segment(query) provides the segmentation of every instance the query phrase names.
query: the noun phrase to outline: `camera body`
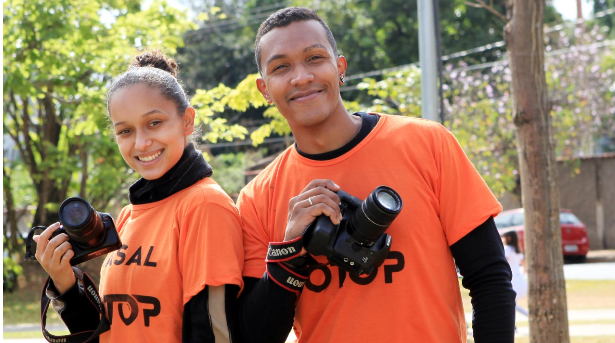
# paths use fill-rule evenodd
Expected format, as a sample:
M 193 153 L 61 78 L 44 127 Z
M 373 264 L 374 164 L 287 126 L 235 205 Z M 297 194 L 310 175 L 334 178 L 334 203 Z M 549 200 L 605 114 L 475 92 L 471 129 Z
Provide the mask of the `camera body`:
M 390 250 L 392 239 L 389 234 L 384 233 L 402 209 L 402 198 L 391 188 L 384 186 L 379 186 L 363 201 L 341 190 L 337 192 L 341 202 L 342 219 L 339 225 L 334 225 L 327 216 L 321 215 L 307 228 L 303 236 L 304 247 L 310 254 L 326 256 L 330 264 L 335 265 L 355 275 L 369 274 L 383 263 Z
M 52 238 L 62 233 L 67 233 L 74 255 L 69 262 L 73 266 L 100 256 L 120 248 L 122 244 L 114 224 L 113 219 L 109 214 L 95 211 L 93 207 L 84 199 L 77 197 L 72 197 L 64 201 L 61 205 L 58 213 L 60 219 L 61 227 L 52 233 Z M 36 244 L 31 239 L 33 235 L 42 233 L 45 229 L 40 227 L 31 228 L 26 244 L 26 261 L 30 256 L 33 260 L 36 252 Z

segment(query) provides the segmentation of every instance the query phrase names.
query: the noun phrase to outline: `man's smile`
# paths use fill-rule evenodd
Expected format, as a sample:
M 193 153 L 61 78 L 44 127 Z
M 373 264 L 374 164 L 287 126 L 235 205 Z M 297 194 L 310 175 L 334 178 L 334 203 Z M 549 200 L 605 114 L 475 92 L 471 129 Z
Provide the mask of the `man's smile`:
M 296 92 L 289 97 L 289 101 L 307 101 L 312 99 L 316 97 L 322 92 L 323 92 L 323 89 L 314 89 L 300 92 Z

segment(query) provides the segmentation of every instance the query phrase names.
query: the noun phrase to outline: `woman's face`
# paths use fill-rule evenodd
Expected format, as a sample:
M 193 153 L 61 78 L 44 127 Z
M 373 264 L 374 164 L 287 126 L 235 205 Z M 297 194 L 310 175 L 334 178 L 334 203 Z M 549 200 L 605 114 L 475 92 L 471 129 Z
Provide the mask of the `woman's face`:
M 143 84 L 137 84 L 119 90 L 110 98 L 109 110 L 119 150 L 127 164 L 144 178 L 148 180 L 155 180 L 162 176 L 178 162 L 187 143 L 187 138 L 194 130 L 194 108 L 188 107 L 182 117 L 177 112 L 177 103 L 163 97 L 158 90 Z

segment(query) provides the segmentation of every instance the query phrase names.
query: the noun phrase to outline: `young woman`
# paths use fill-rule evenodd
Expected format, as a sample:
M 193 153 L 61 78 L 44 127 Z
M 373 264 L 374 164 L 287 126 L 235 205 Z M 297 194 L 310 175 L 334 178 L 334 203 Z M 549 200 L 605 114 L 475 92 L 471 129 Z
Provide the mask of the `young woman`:
M 110 329 L 99 336 L 101 342 L 230 342 L 236 335 L 235 302 L 243 284 L 241 273 L 244 262 L 240 219 L 236 208 L 230 198 L 211 177 L 212 169 L 189 139 L 194 130 L 195 110 L 191 107 L 184 91 L 176 78 L 176 63 L 159 52 L 153 51 L 137 56 L 127 71 L 116 78 L 110 88 L 107 99 L 107 106 L 120 152 L 128 165 L 142 177 L 129 190 L 130 204 L 123 209 L 115 222 L 123 247 L 107 255 L 101 270 L 100 297 L 105 306 Z M 45 292 L 71 332 L 95 330 L 100 322 L 99 312 L 91 300 L 87 301 L 82 279 L 72 269 L 69 262 L 74 253 L 64 233 L 50 239 L 51 235 L 61 224 L 55 223 L 34 239 L 37 243 L 36 257 L 52 279 Z
M 505 256 L 510 265 L 512 272 L 512 283 L 513 289 L 516 293 L 516 302 L 527 294 L 527 282 L 521 270 L 521 266 L 524 265 L 524 256 L 519 247 L 518 236 L 515 231 L 510 231 L 502 234 L 502 241 L 504 245 Z M 517 304 L 516 309 L 517 311 L 527 316 L 529 312 Z

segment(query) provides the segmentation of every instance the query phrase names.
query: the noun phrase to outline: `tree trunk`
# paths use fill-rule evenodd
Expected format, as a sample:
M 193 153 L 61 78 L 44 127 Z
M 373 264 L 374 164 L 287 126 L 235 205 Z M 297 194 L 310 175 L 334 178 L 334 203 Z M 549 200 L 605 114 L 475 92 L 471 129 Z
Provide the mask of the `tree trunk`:
M 35 175 L 40 179 L 35 183 L 38 200 L 37 209 L 34 218 L 33 226 L 38 225 L 47 226 L 59 220 L 58 216 L 56 212 L 49 212 L 47 209 L 47 204 L 52 203 L 60 204 L 63 200 L 60 188 L 56 180 L 52 178 L 46 170 L 42 169 L 39 175 Z M 51 97 L 47 96 L 39 101 L 39 110 L 43 113 L 39 113 L 39 118 L 43 118 L 44 122 L 41 140 L 40 153 L 42 161 L 47 161 L 54 157 L 50 152 L 50 147 L 57 147 L 60 139 L 61 125 L 57 116 L 55 105 Z M 49 92 L 53 91 L 50 87 Z
M 529 284 L 530 342 L 537 343 L 557 342 L 566 343 L 570 341 L 569 337 L 560 225 L 559 220 L 559 200 L 551 121 L 544 67 L 544 44 L 543 27 L 545 0 L 507 0 L 507 17 L 509 21 L 505 28 L 505 36 L 512 75 L 513 114 L 518 144 L 519 166 L 521 178 L 522 202 L 525 212 L 525 252 L 528 270 Z
M 6 168 L 3 168 L 3 184 L 5 204 L 4 204 L 7 211 L 5 220 L 9 223 L 5 222 L 4 235 L 6 239 L 4 246 L 5 251 L 9 252 L 10 256 L 16 253 L 19 247 L 19 243 L 16 236 L 19 234 L 17 217 L 12 194 L 11 191 L 11 180 Z

